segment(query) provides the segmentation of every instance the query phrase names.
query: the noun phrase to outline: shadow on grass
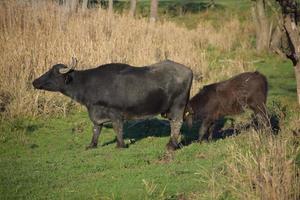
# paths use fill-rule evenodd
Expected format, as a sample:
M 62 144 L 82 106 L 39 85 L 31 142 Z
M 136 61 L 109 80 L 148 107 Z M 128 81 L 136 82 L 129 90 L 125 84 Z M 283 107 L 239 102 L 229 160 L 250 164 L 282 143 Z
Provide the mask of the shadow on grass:
M 32 134 L 33 133 L 37 130 L 42 127 L 42 124 L 36 123 L 34 121 L 28 120 L 21 118 L 17 118 L 17 119 L 10 121 L 9 122 L 10 126 L 9 126 L 12 130 L 10 131 L 22 131 L 28 134 Z
M 167 120 L 152 118 L 154 119 L 150 119 L 135 121 L 131 121 L 125 122 L 124 127 L 124 139 L 129 139 L 131 144 L 132 143 L 133 143 L 144 138 L 151 137 L 166 137 L 170 135 L 170 130 L 169 121 Z M 102 146 L 108 145 L 116 142 L 116 138 L 103 144 Z M 109 123 L 104 126 L 107 128 L 112 128 L 111 123 Z
M 129 139 L 131 145 L 132 144 L 144 138 L 151 137 L 170 137 L 170 125 L 168 120 L 154 118 L 138 121 L 129 121 L 124 124 L 124 139 Z M 237 126 L 234 125 L 235 122 L 233 118 L 221 118 L 216 122 L 215 127 L 213 131 L 213 140 L 225 139 L 226 137 L 235 136 L 241 133 L 242 130 L 247 130 L 251 128 L 258 128 L 259 126 L 255 119 L 255 118 L 248 124 L 241 125 Z M 194 142 L 198 140 L 198 131 L 200 127 L 201 123 L 197 123 L 193 126 L 191 130 L 187 127 L 186 123 L 183 123 L 181 130 L 182 138 L 181 143 L 183 146 L 187 146 Z M 270 121 L 272 129 L 273 134 L 277 134 L 280 129 L 279 124 L 279 118 L 275 115 L 270 116 Z M 117 142 L 116 138 L 101 145 L 104 146 Z M 232 125 L 228 128 L 223 129 L 225 125 L 229 120 Z M 111 124 L 106 124 L 105 127 L 108 128 L 112 128 Z
M 213 135 L 212 139 L 215 141 L 221 139 L 225 139 L 226 137 L 235 136 L 240 134 L 242 130 L 248 130 L 252 128 L 257 130 L 264 129 L 271 127 L 271 133 L 275 135 L 277 135 L 280 130 L 279 121 L 280 123 L 279 116 L 273 114 L 269 116 L 270 121 L 270 125 L 265 125 L 258 123 L 257 119 L 253 114 L 252 119 L 248 124 L 235 125 L 235 120 L 232 118 L 222 118 L 215 122 L 215 126 L 213 130 Z M 201 122 L 195 125 L 188 135 L 190 135 L 189 136 L 185 142 L 184 140 L 184 145 L 188 145 L 194 141 L 198 139 L 198 132 L 201 125 Z M 229 121 L 230 121 L 230 127 L 224 129 L 225 124 Z
M 212 140 L 214 141 L 228 137 L 240 134 L 241 130 L 244 130 L 250 128 L 250 125 L 245 125 L 235 128 L 234 123 L 234 119 L 230 118 L 221 118 L 214 124 Z M 183 128 L 183 133 L 184 137 L 182 141 L 182 145 L 185 146 L 189 145 L 194 142 L 198 140 L 199 134 L 199 130 L 201 126 L 201 121 L 197 121 L 199 122 L 194 123 L 192 129 L 190 130 L 185 126 L 184 130 Z M 224 128 L 225 124 L 229 121 L 231 122 L 231 126 L 228 128 Z

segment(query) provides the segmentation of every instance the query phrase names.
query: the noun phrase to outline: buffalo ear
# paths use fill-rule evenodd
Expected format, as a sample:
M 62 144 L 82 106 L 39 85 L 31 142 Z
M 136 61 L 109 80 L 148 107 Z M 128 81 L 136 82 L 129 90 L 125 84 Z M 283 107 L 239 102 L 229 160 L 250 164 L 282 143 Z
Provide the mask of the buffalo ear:
M 65 76 L 65 84 L 68 84 L 72 82 L 73 78 L 68 74 Z

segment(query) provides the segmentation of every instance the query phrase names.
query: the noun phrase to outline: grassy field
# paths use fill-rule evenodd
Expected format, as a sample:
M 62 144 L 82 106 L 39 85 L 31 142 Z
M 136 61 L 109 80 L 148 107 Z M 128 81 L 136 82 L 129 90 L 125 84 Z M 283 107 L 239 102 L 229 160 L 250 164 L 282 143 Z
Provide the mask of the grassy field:
M 12 128 L 16 138 L 9 138 L 8 132 L 1 147 L 1 198 L 52 199 L 106 199 L 128 199 L 167 198 L 175 197 L 181 194 L 189 194 L 193 192 L 209 194 L 210 190 L 205 182 L 209 181 L 207 175 L 211 173 L 212 168 L 223 167 L 222 163 L 224 159 L 225 144 L 231 140 L 220 141 L 213 144 L 191 145 L 177 152 L 173 155 L 165 155 L 164 148 L 168 138 L 168 130 L 152 122 L 152 129 L 146 133 L 143 127 L 126 130 L 127 143 L 130 138 L 138 140 L 127 149 L 121 150 L 115 148 L 115 143 L 104 145 L 114 140 L 115 136 L 111 128 L 105 128 L 101 137 L 102 146 L 95 150 L 85 151 L 84 147 L 90 139 L 91 131 L 89 121 L 85 113 L 78 113 L 65 119 L 54 119 L 45 121 L 37 120 L 22 121 L 19 127 L 6 127 L 5 131 Z
M 0 191 L 1 199 L 115 199 L 230 199 L 234 198 L 234 192 L 228 183 L 226 163 L 231 154 L 229 150 L 233 143 L 247 146 L 251 137 L 249 130 L 242 131 L 240 135 L 203 144 L 193 143 L 171 154 L 165 152 L 165 148 L 169 135 L 169 127 L 162 126 L 157 120 L 151 120 L 131 128 L 128 122 L 125 134 L 126 141 L 129 145 L 128 149 L 121 150 L 115 148 L 115 135 L 111 127 L 107 126 L 100 137 L 100 147 L 94 150 L 84 150 L 91 137 L 91 124 L 85 111 L 71 113 L 65 117 L 24 118 L 2 121 L 1 125 L 0 168 Z M 269 106 L 273 100 L 288 105 L 288 110 L 293 116 L 293 120 L 300 115 L 290 109 L 296 107 L 295 86 L 292 69 L 288 63 L 278 60 L 274 61 L 266 57 L 266 61 L 257 65 L 259 70 L 266 74 L 270 83 L 270 95 Z M 183 139 L 195 136 L 195 132 L 190 133 L 187 129 L 183 127 Z M 280 123 L 285 124 L 291 125 L 285 121 Z M 239 123 L 247 123 L 243 121 Z
M 29 6 L 9 3 L 0 8 L 0 49 L 5 50 L 0 52 L 0 105 L 5 100 L 1 94 L 7 94 L 10 100 L 5 106 L 6 111 L 0 114 L 0 199 L 175 199 L 251 199 L 299 199 L 300 195 L 300 147 L 300 110 L 296 100 L 296 88 L 292 63 L 275 55 L 265 53 L 257 54 L 254 49 L 253 41 L 254 31 L 247 12 L 250 4 L 244 0 L 236 8 L 235 1 L 216 0 L 219 6 L 213 11 L 207 10 L 200 13 L 192 13 L 178 17 L 166 16 L 155 26 L 149 25 L 146 19 L 134 19 L 121 15 L 115 15 L 111 22 L 105 11 L 97 10 L 68 16 L 68 21 L 64 21 L 64 14 L 58 6 L 48 5 L 37 11 Z M 251 122 L 251 111 L 239 116 L 228 116 L 234 118 L 234 124 L 226 123 L 223 132 L 232 132 L 233 136 L 201 144 L 193 142 L 197 135 L 195 130 L 189 131 L 184 125 L 182 129 L 182 138 L 183 148 L 175 152 L 166 152 L 165 145 L 169 138 L 169 127 L 158 122 L 161 118 L 149 120 L 132 127 L 132 121 L 125 123 L 125 140 L 129 147 L 121 150 L 115 148 L 115 134 L 109 123 L 102 131 L 98 149 L 85 150 L 85 146 L 89 144 L 92 134 L 92 126 L 85 109 L 56 94 L 34 91 L 31 86 L 31 81 L 55 63 L 69 60 L 73 53 L 79 56 L 81 68 L 88 68 L 96 64 L 108 62 L 123 62 L 138 65 L 153 63 L 166 57 L 185 64 L 193 69 L 195 76 L 192 94 L 204 85 L 227 78 L 240 72 L 257 70 L 267 76 L 269 83 L 268 107 L 270 112 L 279 122 L 281 130 L 275 137 L 266 130 L 256 131 L 252 128 L 242 128 Z

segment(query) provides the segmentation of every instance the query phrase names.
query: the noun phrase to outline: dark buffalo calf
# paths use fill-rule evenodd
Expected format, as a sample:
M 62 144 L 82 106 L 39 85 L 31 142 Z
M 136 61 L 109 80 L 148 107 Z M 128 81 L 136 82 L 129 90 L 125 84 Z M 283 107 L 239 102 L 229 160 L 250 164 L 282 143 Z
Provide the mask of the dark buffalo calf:
M 254 111 L 255 114 L 261 116 L 265 124 L 269 124 L 266 108 L 266 102 L 268 89 L 268 85 L 266 77 L 258 72 L 247 72 L 235 76 L 227 80 L 220 82 L 204 86 L 202 90 L 193 97 L 188 103 L 186 115 L 186 120 L 191 128 L 193 121 L 202 120 L 202 125 L 199 131 L 199 141 L 202 141 L 205 136 L 210 141 L 212 138 L 213 131 L 210 131 L 214 122 L 224 116 L 242 113 L 246 107 Z

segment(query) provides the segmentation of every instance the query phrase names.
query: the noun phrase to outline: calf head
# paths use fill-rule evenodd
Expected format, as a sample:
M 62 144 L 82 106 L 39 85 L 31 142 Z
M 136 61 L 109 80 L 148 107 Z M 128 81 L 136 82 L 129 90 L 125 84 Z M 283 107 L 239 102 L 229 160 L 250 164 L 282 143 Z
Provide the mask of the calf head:
M 33 84 L 34 88 L 39 89 L 50 91 L 62 91 L 65 85 L 69 84 L 72 80 L 72 77 L 68 74 L 73 71 L 77 64 L 77 60 L 74 58 L 72 58 L 72 63 L 69 67 L 63 64 L 58 64 L 54 65 L 51 69 L 38 78 L 34 80 L 32 84 Z

